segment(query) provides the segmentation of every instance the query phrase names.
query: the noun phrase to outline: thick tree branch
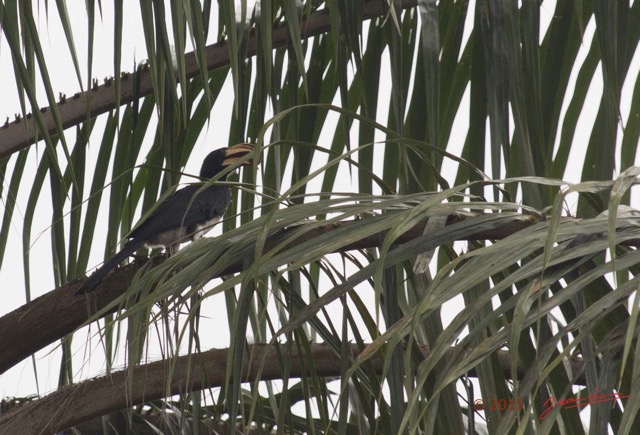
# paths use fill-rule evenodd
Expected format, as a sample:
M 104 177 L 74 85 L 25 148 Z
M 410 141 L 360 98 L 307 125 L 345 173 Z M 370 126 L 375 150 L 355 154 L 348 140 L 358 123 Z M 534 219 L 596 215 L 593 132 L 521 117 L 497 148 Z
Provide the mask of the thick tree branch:
M 83 280 L 69 283 L 46 294 L 7 314 L 0 318 L 0 341 L 3 345 L 0 349 L 0 374 L 35 352 L 73 332 L 125 292 L 135 273 L 143 266 L 147 265 L 148 261 L 137 261 L 110 273 L 94 292 L 88 293 L 86 298 L 74 295 Z M 512 219 L 494 230 L 478 233 L 468 239 L 483 240 L 494 240 L 503 238 L 538 222 L 537 218 L 531 215 L 522 215 Z M 319 240 L 331 231 L 353 224 L 355 221 L 345 221 L 338 224 L 328 224 L 314 229 L 295 239 L 291 244 L 300 243 L 317 238 Z M 344 246 L 338 251 L 342 251 L 379 247 L 383 236 L 379 234 L 375 234 Z M 426 220 L 398 238 L 396 246 L 422 236 Z M 289 236 L 295 228 L 267 238 L 264 251 L 267 252 Z M 242 263 L 228 265 L 221 277 L 242 271 Z M 446 225 L 451 225 L 464 219 L 459 216 L 451 214 Z M 148 266 L 154 266 L 162 262 L 162 258 L 153 258 Z
M 43 398 L 20 406 L 0 416 L 0 434 L 37 433 L 51 433 L 71 427 L 81 422 L 127 407 L 167 397 L 167 392 L 173 395 L 224 385 L 229 349 L 216 349 L 199 354 L 159 361 L 65 387 Z M 243 360 L 242 379 L 231 379 L 231 382 L 254 382 L 258 380 L 281 379 L 284 374 L 282 358 L 286 358 L 290 367 L 289 378 L 298 378 L 309 376 L 311 371 L 321 377 L 340 377 L 342 358 L 327 344 L 311 344 L 310 349 L 314 366 L 311 370 L 307 365 L 308 355 L 299 353 L 296 346 L 254 344 L 249 347 L 247 356 Z M 508 379 L 511 375 L 511 355 L 506 351 L 498 351 L 498 358 L 503 372 Z M 583 363 L 580 358 L 566 360 L 571 367 L 571 373 L 583 373 Z M 383 371 L 382 358 L 370 358 L 373 369 L 380 375 Z M 363 350 L 352 344 L 349 350 L 354 360 Z M 524 375 L 524 368 L 519 365 L 517 376 L 521 379 Z M 428 348 L 424 345 L 421 350 L 425 358 L 430 354 Z M 584 376 L 579 376 L 577 383 L 584 385 Z M 475 370 L 468 374 L 476 377 Z
M 60 102 L 56 106 L 61 118 L 64 129 L 77 125 L 116 108 L 116 88 L 111 80 L 84 93 L 78 93 Z M 42 134 L 36 130 L 35 120 L 30 116 L 28 119 L 22 119 L 0 125 L 0 158 L 6 157 L 32 144 L 38 139 L 42 139 Z M 128 104 L 136 98 L 151 95 L 154 91 L 149 71 L 142 69 L 138 91 L 135 93 L 133 75 L 123 75 L 119 101 L 121 105 Z M 313 14 L 304 21 L 301 26 L 303 39 L 309 38 L 327 32 L 331 27 L 329 12 L 325 8 Z M 206 48 L 206 70 L 211 71 L 230 64 L 228 46 L 224 40 Z M 371 19 L 383 15 L 383 0 L 368 0 L 363 3 L 363 20 Z M 283 47 L 287 44 L 288 30 L 286 24 L 282 22 L 273 29 L 273 48 Z M 201 73 L 194 51 L 185 55 L 186 78 L 194 78 Z M 48 134 L 53 135 L 57 133 L 50 107 L 43 107 L 41 111 Z M 249 36 L 245 57 L 256 56 L 258 44 L 257 35 L 254 33 Z M 402 0 L 402 9 L 415 7 L 418 0 Z

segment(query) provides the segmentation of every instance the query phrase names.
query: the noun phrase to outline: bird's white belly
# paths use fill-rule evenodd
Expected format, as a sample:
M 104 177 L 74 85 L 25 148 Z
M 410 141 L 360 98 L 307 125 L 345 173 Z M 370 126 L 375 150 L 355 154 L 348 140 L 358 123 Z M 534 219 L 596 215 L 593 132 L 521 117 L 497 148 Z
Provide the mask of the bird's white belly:
M 200 238 L 216 224 L 220 221 L 220 217 L 196 224 L 194 233 L 187 233 L 184 227 L 163 232 L 150 239 L 145 245 L 150 248 L 159 247 L 166 247 L 178 245 L 189 240 L 196 240 Z
M 221 220 L 221 217 L 218 217 L 196 225 L 196 230 L 192 236 L 192 240 L 196 240 L 201 238 L 202 237 L 216 224 Z
M 149 240 L 145 245 L 150 248 L 159 247 L 165 247 L 169 246 L 186 241 L 187 234 L 185 228 L 177 228 L 172 230 L 166 231 L 155 236 Z

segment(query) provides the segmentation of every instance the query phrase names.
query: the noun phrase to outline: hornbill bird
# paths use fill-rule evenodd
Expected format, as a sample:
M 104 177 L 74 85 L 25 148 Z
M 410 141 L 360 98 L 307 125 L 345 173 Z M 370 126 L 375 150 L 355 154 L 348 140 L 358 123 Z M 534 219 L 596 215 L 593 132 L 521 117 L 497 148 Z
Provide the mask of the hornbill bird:
M 120 251 L 106 261 L 94 274 L 87 278 L 76 294 L 92 291 L 112 269 L 143 246 L 152 247 L 165 247 L 169 255 L 177 251 L 181 243 L 198 239 L 220 221 L 231 202 L 231 192 L 227 186 L 211 185 L 203 188 L 202 184 L 192 184 L 177 191 L 165 199 L 146 220 L 139 224 L 128 236 L 129 240 L 124 245 Z M 200 171 L 200 179 L 209 180 L 218 174 L 226 167 L 235 163 L 244 156 L 254 152 L 254 146 L 250 144 L 239 144 L 231 147 L 218 149 L 212 152 L 205 158 Z M 253 159 L 246 159 L 241 165 L 253 165 Z M 223 182 L 226 174 L 219 179 Z

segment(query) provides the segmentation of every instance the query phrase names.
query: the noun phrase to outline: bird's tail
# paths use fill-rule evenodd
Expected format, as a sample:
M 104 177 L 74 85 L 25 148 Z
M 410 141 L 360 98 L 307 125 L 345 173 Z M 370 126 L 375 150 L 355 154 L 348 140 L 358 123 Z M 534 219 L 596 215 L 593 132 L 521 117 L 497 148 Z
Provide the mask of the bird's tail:
M 120 251 L 103 263 L 102 267 L 101 267 L 89 277 L 85 280 L 81 287 L 74 293 L 77 295 L 89 292 L 95 290 L 95 288 L 104 278 L 108 273 L 126 258 L 128 257 L 144 245 L 145 241 L 140 241 L 134 239 L 126 243 Z

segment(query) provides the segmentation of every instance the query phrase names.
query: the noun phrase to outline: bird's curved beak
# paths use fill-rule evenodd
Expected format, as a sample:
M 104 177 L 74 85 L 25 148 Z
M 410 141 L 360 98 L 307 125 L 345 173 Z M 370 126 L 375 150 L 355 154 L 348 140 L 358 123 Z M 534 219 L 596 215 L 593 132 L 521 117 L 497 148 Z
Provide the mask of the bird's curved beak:
M 255 154 L 255 145 L 246 143 L 241 143 L 232 146 L 226 149 L 225 156 L 223 163 L 224 166 L 229 166 L 234 164 L 245 156 L 249 154 Z M 253 165 L 254 161 L 259 164 L 263 157 L 259 155 L 245 160 L 239 165 L 249 166 Z

